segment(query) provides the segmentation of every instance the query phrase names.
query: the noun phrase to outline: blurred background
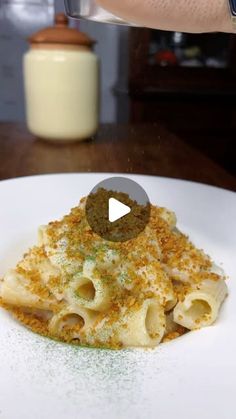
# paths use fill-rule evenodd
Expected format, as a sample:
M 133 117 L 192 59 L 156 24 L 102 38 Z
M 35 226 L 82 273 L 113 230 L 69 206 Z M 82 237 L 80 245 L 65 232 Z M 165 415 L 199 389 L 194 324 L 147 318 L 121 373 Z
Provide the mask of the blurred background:
M 170 131 L 195 148 L 200 150 L 232 174 L 236 174 L 235 156 L 236 130 L 236 36 L 228 34 L 214 34 L 194 35 L 106 25 L 85 21 L 79 22 L 71 21 L 71 25 L 87 33 L 97 41 L 95 50 L 101 61 L 101 109 L 100 122 L 105 123 L 143 123 L 150 124 L 161 123 Z M 25 122 L 25 114 L 22 66 L 22 57 L 28 46 L 26 39 L 32 33 L 53 23 L 55 12 L 65 11 L 63 0 L 0 0 L 0 122 Z

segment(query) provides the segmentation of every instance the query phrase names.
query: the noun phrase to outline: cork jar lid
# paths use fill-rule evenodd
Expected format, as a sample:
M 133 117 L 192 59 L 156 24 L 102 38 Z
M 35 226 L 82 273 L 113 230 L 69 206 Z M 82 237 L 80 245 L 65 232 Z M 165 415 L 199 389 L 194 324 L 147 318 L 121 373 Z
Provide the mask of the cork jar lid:
M 52 46 L 55 45 L 55 47 L 60 45 L 62 48 L 63 44 L 65 47 L 70 46 L 91 48 L 95 42 L 88 36 L 84 33 L 77 30 L 78 29 L 73 29 L 68 26 L 68 19 L 64 13 L 60 13 L 55 15 L 55 25 L 51 27 L 46 28 L 34 34 L 29 38 L 29 42 L 32 47 L 36 47 L 40 48 L 48 45 Z

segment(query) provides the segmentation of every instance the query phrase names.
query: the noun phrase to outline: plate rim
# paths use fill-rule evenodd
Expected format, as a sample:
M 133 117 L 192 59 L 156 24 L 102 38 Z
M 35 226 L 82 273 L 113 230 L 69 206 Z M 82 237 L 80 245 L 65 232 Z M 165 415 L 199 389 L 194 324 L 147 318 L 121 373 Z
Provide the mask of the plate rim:
M 0 185 L 3 184 L 14 182 L 30 179 L 37 179 L 47 177 L 52 177 L 61 176 L 65 177 L 82 175 L 93 176 L 98 176 L 119 177 L 117 176 L 126 177 L 142 177 L 154 179 L 165 180 L 169 181 L 172 183 L 179 183 L 201 187 L 209 189 L 221 191 L 229 193 L 233 196 L 236 196 L 236 191 L 207 183 L 204 183 L 187 179 L 175 178 L 157 175 L 153 175 L 136 173 L 112 172 L 64 172 L 66 173 L 60 172 L 56 172 L 54 173 L 46 173 L 30 175 L 16 177 L 4 179 L 0 180 Z

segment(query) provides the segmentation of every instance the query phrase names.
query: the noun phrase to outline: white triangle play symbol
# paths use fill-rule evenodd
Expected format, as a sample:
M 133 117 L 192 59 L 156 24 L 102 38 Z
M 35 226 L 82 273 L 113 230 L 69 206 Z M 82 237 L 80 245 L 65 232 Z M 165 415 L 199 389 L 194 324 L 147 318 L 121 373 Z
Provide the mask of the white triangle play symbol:
M 117 200 L 114 198 L 110 198 L 109 201 L 109 222 L 114 222 L 118 220 L 131 212 L 131 211 L 130 207 Z

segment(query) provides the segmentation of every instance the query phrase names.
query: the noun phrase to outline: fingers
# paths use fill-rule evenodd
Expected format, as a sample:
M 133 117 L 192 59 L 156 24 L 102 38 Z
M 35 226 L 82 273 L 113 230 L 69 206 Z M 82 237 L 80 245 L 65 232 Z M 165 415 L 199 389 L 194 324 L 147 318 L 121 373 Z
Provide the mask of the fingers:
M 232 29 L 228 4 L 228 0 L 140 0 L 97 0 L 97 3 L 114 14 L 129 22 L 135 23 L 141 26 L 145 26 L 158 29 L 191 32 L 231 31 Z

